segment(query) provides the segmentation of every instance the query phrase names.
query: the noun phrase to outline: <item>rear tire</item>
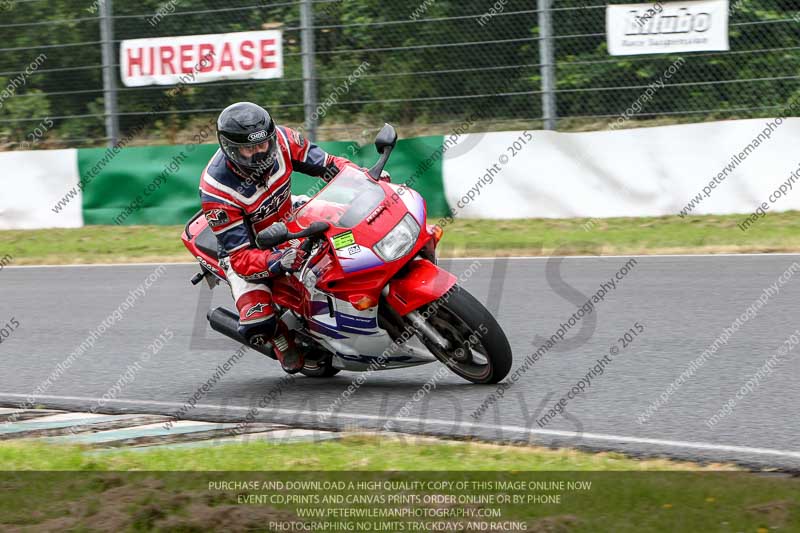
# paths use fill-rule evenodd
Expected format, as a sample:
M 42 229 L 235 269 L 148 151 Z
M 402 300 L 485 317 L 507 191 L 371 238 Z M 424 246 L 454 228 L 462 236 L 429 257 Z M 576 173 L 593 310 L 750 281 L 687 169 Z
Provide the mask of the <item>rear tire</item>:
M 447 294 L 419 311 L 424 316 L 429 315 L 426 322 L 451 344 L 447 351 L 423 336 L 423 341 L 434 356 L 460 377 L 477 384 L 494 384 L 506 377 L 512 366 L 512 352 L 504 332 L 490 312 L 470 294 L 456 284 Z

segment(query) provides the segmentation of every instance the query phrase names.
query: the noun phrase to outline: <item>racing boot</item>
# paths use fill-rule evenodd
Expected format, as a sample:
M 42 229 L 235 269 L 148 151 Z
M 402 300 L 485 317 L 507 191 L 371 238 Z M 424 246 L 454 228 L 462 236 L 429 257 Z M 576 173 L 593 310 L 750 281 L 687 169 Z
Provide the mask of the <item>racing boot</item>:
M 274 351 L 284 371 L 290 374 L 294 374 L 300 371 L 304 366 L 304 357 L 302 352 L 295 345 L 293 332 L 289 330 L 284 322 L 281 319 L 278 323 L 277 330 L 272 341 Z

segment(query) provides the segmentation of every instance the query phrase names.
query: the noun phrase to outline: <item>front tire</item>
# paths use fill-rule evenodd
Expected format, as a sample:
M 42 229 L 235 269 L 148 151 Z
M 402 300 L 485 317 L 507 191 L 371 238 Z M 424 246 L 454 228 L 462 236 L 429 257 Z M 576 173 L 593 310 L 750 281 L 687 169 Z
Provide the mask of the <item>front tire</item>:
M 512 366 L 512 353 L 507 339 L 502 329 L 490 312 L 468 292 L 456 284 L 447 294 L 419 311 L 423 317 L 427 316 L 427 323 L 449 342 L 450 347 L 445 349 L 423 335 L 423 342 L 433 355 L 459 376 L 471 382 L 479 384 L 495 384 L 505 378 Z

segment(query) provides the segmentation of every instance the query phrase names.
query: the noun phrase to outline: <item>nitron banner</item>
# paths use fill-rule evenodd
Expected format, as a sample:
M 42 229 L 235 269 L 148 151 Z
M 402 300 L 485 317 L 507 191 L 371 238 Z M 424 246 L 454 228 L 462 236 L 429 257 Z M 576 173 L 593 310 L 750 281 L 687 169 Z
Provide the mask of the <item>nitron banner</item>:
M 128 40 L 122 41 L 120 48 L 120 74 L 123 82 L 127 87 L 151 85 L 174 85 L 180 83 L 201 83 L 227 79 L 264 79 L 279 78 L 283 76 L 282 33 L 277 30 L 261 31 Z
M 628 55 L 677 53 L 697 51 L 712 51 L 729 50 L 728 25 L 728 0 L 704 0 L 689 2 L 675 2 L 663 3 L 659 1 L 647 4 L 608 5 L 606 11 L 607 44 L 610 55 Z

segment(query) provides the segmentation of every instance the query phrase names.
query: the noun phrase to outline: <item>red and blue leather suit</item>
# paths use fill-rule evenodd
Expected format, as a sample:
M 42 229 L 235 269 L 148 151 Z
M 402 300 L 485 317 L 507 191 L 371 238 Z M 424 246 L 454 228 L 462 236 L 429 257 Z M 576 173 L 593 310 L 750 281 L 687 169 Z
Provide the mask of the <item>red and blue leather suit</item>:
M 279 153 L 272 169 L 254 178 L 243 175 L 227 158 L 221 149 L 217 151 L 203 172 L 200 185 L 200 192 L 204 214 L 219 243 L 221 266 L 225 269 L 239 314 L 239 332 L 247 340 L 259 344 L 274 337 L 278 323 L 274 312 L 268 279 L 283 272 L 278 264 L 279 254 L 258 249 L 255 244 L 255 234 L 276 222 L 287 220 L 292 208 L 291 175 L 293 171 L 329 180 L 347 165 L 355 165 L 345 158 L 329 155 L 318 146 L 308 141 L 299 132 L 279 125 L 276 129 Z

